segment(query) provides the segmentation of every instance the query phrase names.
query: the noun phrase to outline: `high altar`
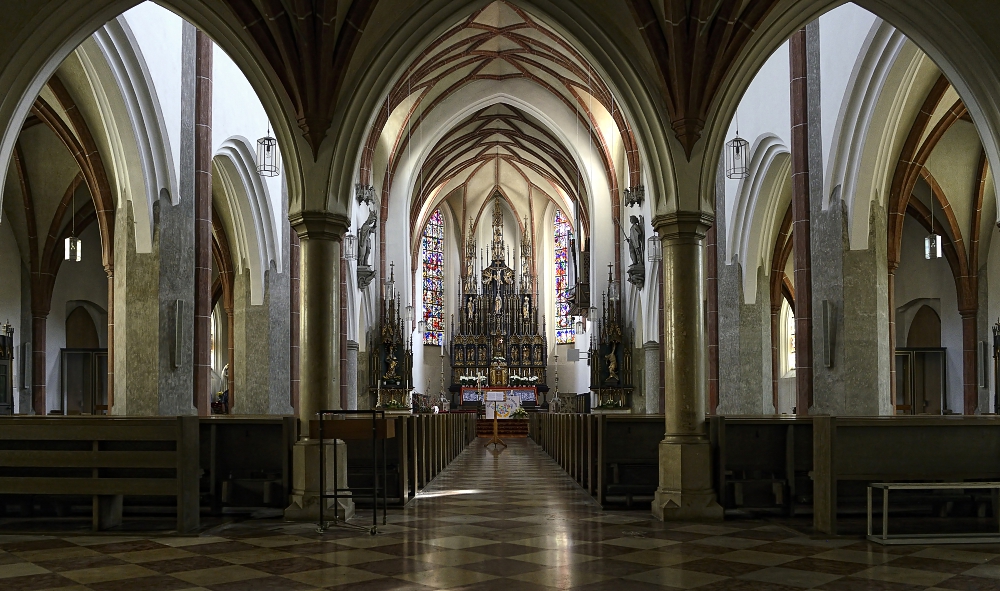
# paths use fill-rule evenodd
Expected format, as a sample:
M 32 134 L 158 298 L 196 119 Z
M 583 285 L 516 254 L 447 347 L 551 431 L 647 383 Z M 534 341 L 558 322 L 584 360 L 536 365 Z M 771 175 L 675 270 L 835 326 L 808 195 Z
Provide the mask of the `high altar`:
M 516 387 L 520 390 L 530 389 L 544 392 L 548 390 L 546 383 L 547 344 L 544 334 L 544 320 L 540 324 L 531 266 L 531 245 L 527 232 L 521 242 L 520 257 L 520 270 L 517 274 L 508 263 L 509 253 L 503 236 L 503 216 L 499 193 L 495 193 L 489 265 L 479 261 L 481 271 L 477 273 L 477 249 L 471 225 L 466 243 L 465 263 L 463 267 L 461 308 L 457 325 L 452 318 L 450 346 L 450 358 L 452 370 L 451 391 L 458 392 L 465 386 L 476 384 L 492 388 Z

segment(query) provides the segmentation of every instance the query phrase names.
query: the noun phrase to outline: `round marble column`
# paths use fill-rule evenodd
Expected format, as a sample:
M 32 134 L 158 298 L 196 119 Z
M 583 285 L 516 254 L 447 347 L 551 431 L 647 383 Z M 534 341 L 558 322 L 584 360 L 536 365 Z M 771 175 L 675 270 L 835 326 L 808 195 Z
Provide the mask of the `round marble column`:
M 706 231 L 713 222 L 711 215 L 698 212 L 678 212 L 654 218 L 653 224 L 660 236 L 662 248 L 664 341 L 660 344 L 664 349 L 665 437 L 659 448 L 659 484 L 652 507 L 653 515 L 661 520 L 723 518 L 723 510 L 717 503 L 711 484 L 711 455 L 705 427 L 705 410 L 707 390 L 707 349 L 705 327 L 705 279 L 703 262 Z
M 319 497 L 319 440 L 309 439 L 309 422 L 317 417 L 318 410 L 340 410 L 340 332 L 343 323 L 340 317 L 340 272 L 341 240 L 351 222 L 347 216 L 323 211 L 307 211 L 290 215 L 290 221 L 300 240 L 300 385 L 298 410 L 301 436 L 293 450 L 293 487 L 290 506 L 284 511 L 287 520 L 318 520 Z M 333 456 L 337 453 L 338 469 L 336 480 L 346 489 L 346 445 L 341 441 L 325 440 L 326 477 L 325 490 L 334 488 Z M 354 505 L 349 496 L 341 498 L 337 511 L 340 518 L 350 518 L 354 512 Z M 326 507 L 332 517 L 332 500 L 328 499 Z

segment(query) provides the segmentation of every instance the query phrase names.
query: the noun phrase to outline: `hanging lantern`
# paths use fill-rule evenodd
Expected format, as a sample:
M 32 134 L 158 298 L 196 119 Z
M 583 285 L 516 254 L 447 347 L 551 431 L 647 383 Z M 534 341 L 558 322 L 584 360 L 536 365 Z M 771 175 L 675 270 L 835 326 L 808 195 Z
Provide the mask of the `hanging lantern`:
M 343 258 L 349 261 L 354 261 L 357 257 L 357 237 L 348 232 L 343 239 Z
M 583 320 L 582 322 L 582 317 L 577 317 L 576 321 L 574 325 L 575 330 L 575 334 L 579 336 L 583 334 L 585 330 Z
M 268 131 L 266 136 L 257 140 L 257 170 L 260 175 L 266 177 L 274 177 L 279 174 L 280 162 L 280 158 L 278 152 L 276 139 L 270 135 L 270 131 L 268 126 Z
M 736 136 L 726 144 L 725 157 L 726 155 L 726 176 L 730 179 L 743 179 L 748 176 L 749 164 L 749 143 L 744 139 L 739 136 L 738 131 Z
M 662 245 L 657 234 L 653 234 L 647 241 L 647 257 L 649 262 L 658 262 L 662 260 Z
M 405 311 L 405 319 L 407 323 L 412 323 L 414 316 L 414 307 L 411 305 L 407 305 Z
M 384 286 L 384 296 L 385 300 L 393 300 L 395 293 L 394 270 L 394 263 L 390 263 L 391 268 L 390 277 L 386 282 Z
M 617 281 L 613 281 L 609 284 L 608 293 L 608 300 L 611 302 L 618 302 L 620 299 L 620 287 Z
M 72 236 L 65 239 L 65 260 L 68 261 L 77 262 L 81 261 L 82 253 L 82 241 L 78 238 Z
M 71 208 L 72 213 L 71 232 L 69 237 L 65 239 L 65 260 L 75 262 L 81 261 L 82 253 L 82 241 L 75 235 L 75 192 L 72 197 Z
M 925 238 L 925 259 L 933 259 L 942 257 L 942 241 L 941 236 L 933 233 L 932 233 Z
M 426 321 L 422 320 L 417 323 L 417 332 L 422 334 L 426 332 Z

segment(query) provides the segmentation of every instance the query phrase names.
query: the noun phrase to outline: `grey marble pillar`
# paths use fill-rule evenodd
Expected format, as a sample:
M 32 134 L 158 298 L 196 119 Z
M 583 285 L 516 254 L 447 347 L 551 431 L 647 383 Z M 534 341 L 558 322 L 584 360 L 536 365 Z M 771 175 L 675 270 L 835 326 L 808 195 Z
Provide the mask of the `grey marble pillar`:
M 659 407 L 660 398 L 659 394 L 660 390 L 659 356 L 660 347 L 659 343 L 652 341 L 648 341 L 643 345 L 644 359 L 644 386 L 645 414 L 660 414 L 664 411 Z
M 358 362 L 359 344 L 355 341 L 348 340 L 346 352 L 346 369 L 347 375 L 344 376 L 344 381 L 347 385 L 348 407 L 349 410 L 358 410 Z
M 340 409 L 340 338 L 335 337 L 344 328 L 340 313 L 340 276 L 341 240 L 351 222 L 346 216 L 323 211 L 308 211 L 290 215 L 290 222 L 300 238 L 301 284 L 301 376 L 299 414 L 301 438 L 293 448 L 293 482 L 290 503 L 284 513 L 286 520 L 311 521 L 318 519 L 320 482 L 319 471 L 319 440 L 310 438 L 310 422 L 320 410 Z M 346 487 L 347 460 L 345 443 L 339 441 L 325 440 L 328 469 L 325 473 L 324 489 L 328 490 L 334 486 Z M 346 520 L 354 515 L 354 502 L 346 496 L 335 509 L 330 499 L 323 504 Z M 336 475 L 332 469 L 333 454 L 337 454 L 339 471 Z
M 703 259 L 705 232 L 714 219 L 699 212 L 679 212 L 654 218 L 653 222 L 662 244 L 664 306 L 663 311 L 665 372 L 664 377 L 665 407 L 665 436 L 659 447 L 659 483 L 652 505 L 653 516 L 661 520 L 722 519 L 724 512 L 717 502 L 712 488 L 711 455 L 705 424 L 707 349 L 705 337 L 704 292 L 705 279 Z
M 157 239 L 153 251 L 158 258 L 158 307 L 159 323 L 153 333 L 158 335 L 158 387 L 159 391 L 158 412 L 162 415 L 195 414 L 192 394 L 194 387 L 194 268 L 195 188 L 195 141 L 196 28 L 185 21 L 182 28 L 181 101 L 181 129 L 179 179 L 179 195 L 173 196 L 164 193 L 157 202 L 159 215 L 155 217 Z M 175 344 L 178 321 L 180 325 L 180 344 Z M 126 317 L 115 314 L 116 321 L 122 321 Z M 177 301 L 181 302 L 179 319 Z

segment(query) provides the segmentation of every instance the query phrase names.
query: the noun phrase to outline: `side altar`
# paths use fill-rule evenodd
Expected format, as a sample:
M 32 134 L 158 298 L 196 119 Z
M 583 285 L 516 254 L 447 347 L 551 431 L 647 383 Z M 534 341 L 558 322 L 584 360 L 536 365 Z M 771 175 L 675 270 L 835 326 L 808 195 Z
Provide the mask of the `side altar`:
M 634 328 L 623 318 L 620 291 L 609 267 L 608 292 L 602 296 L 602 316 L 591 338 L 589 355 L 591 370 L 591 389 L 598 401 L 593 412 L 618 413 L 631 412 L 631 398 L 634 388 L 633 381 L 632 352 L 634 348 Z
M 370 328 L 367 335 L 367 345 L 369 357 L 369 392 L 372 408 L 389 411 L 410 411 L 411 405 L 413 354 L 401 311 L 401 299 L 395 289 L 394 267 L 392 267 L 380 304 L 379 322 Z
M 450 391 L 462 393 L 463 404 L 467 403 L 462 385 L 477 384 L 491 388 L 526 388 L 536 392 L 546 392 L 547 343 L 544 334 L 544 321 L 540 322 L 532 273 L 531 244 L 527 236 L 522 239 L 520 247 L 520 271 L 516 273 L 510 265 L 510 252 L 504 241 L 501 203 L 499 193 L 494 195 L 493 228 L 489 264 L 479 261 L 481 271 L 477 273 L 477 250 L 471 223 L 466 244 L 461 293 L 457 327 L 453 316 L 449 352 L 452 371 Z

